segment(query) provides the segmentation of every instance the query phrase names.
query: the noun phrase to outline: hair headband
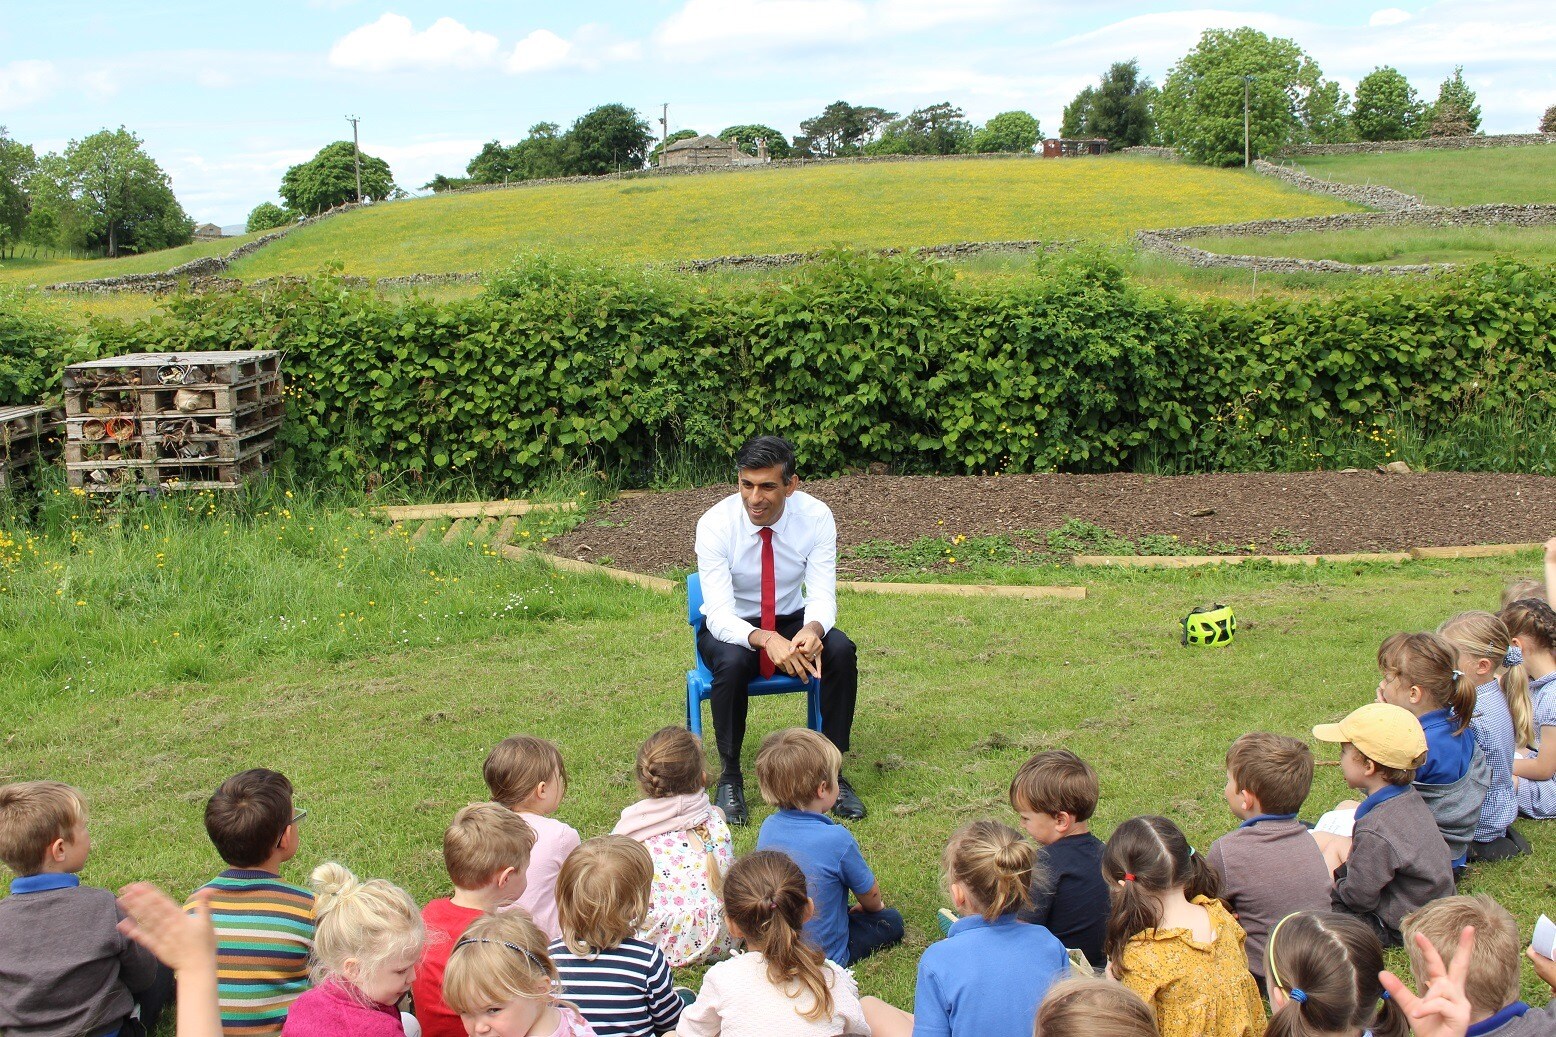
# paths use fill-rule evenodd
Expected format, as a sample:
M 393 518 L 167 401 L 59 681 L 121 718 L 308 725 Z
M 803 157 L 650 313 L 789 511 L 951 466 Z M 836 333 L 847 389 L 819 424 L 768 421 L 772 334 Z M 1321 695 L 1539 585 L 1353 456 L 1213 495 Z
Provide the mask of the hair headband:
M 1306 993 L 1297 988 L 1288 988 L 1279 978 L 1275 961 L 1275 945 L 1278 934 L 1285 923 L 1301 912 L 1294 912 L 1282 918 L 1270 932 L 1266 947 L 1269 983 L 1271 987 L 1289 991 L 1291 998 L 1299 1004 L 1306 1002 Z
M 483 944 L 501 945 L 525 957 L 532 965 L 543 973 L 550 975 L 550 970 L 544 962 L 533 953 L 524 947 L 507 941 L 483 938 L 462 938 L 455 945 L 450 954 L 456 952 L 461 948 L 468 945 Z

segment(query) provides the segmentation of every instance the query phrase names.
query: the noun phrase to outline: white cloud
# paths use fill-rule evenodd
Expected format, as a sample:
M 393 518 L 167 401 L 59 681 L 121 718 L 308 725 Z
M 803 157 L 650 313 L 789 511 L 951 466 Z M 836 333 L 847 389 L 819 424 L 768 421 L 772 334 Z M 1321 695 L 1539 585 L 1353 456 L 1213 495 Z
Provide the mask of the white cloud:
M 1410 13 L 1399 8 L 1385 8 L 1374 12 L 1369 19 L 1368 25 L 1373 27 L 1397 25 L 1409 20 L 1412 16 Z
M 43 99 L 50 94 L 59 80 L 58 72 L 52 62 L 40 60 L 19 60 L 0 66 L 0 110 L 20 108 Z
M 860 35 L 868 30 L 870 22 L 868 6 L 855 0 L 690 0 L 658 27 L 655 36 L 663 46 L 680 50 L 742 42 L 768 45 L 820 41 Z
M 490 65 L 496 57 L 500 41 L 491 34 L 472 30 L 452 18 L 441 17 L 425 30 L 417 32 L 409 18 L 386 12 L 376 21 L 353 30 L 334 44 L 329 54 L 329 63 L 335 67 L 358 71 L 381 72 L 451 68 L 472 69 Z
M 592 23 L 580 27 L 570 39 L 565 39 L 547 29 L 533 31 L 516 45 L 504 66 L 509 74 L 524 74 L 566 69 L 598 70 L 605 65 L 640 59 L 642 51 L 641 42 L 617 38 L 607 27 Z
M 565 66 L 574 50 L 573 44 L 545 28 L 531 33 L 518 43 L 507 60 L 505 67 L 507 72 L 517 74 L 546 71 Z

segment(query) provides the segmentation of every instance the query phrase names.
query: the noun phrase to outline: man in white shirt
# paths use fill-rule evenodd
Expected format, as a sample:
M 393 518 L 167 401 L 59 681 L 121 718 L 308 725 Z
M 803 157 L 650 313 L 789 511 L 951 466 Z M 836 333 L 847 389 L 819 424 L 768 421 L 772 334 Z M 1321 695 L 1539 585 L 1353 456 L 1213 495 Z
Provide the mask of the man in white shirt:
M 695 545 L 704 601 L 697 648 L 712 673 L 711 710 L 722 767 L 714 799 L 734 825 L 748 823 L 741 766 L 741 751 L 746 727 L 749 684 L 754 677 L 783 673 L 802 679 L 820 673 L 823 734 L 844 753 L 848 751 L 857 691 L 857 655 L 853 642 L 836 627 L 836 528 L 828 506 L 798 489 L 793 447 L 779 436 L 757 436 L 742 446 L 736 456 L 739 490 L 705 512 L 697 524 Z M 851 821 L 865 817 L 865 808 L 846 779 L 839 777 L 839 799 L 832 813 Z

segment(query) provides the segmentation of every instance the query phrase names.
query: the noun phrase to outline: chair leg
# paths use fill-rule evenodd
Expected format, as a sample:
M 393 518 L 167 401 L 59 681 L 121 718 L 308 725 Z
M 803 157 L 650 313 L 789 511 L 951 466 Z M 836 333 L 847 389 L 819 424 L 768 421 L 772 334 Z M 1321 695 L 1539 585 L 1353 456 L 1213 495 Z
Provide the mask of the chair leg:
M 701 710 L 701 697 L 697 690 L 688 685 L 686 697 L 686 726 L 689 731 L 700 739 L 702 735 Z
M 819 678 L 808 681 L 807 695 L 808 709 L 808 725 L 811 730 L 818 732 L 823 731 L 823 723 L 821 711 L 821 695 Z

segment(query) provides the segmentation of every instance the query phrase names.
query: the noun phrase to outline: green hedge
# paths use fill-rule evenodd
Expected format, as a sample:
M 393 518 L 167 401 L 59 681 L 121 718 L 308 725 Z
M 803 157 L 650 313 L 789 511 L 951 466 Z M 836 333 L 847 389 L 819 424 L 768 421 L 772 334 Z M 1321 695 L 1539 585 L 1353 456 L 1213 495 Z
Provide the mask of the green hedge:
M 0 364 L 0 401 L 32 396 L 68 354 L 232 348 L 283 348 L 292 395 L 284 441 L 301 477 L 357 485 L 400 476 L 462 477 L 491 490 L 521 485 L 559 464 L 642 472 L 662 453 L 723 456 L 751 432 L 773 430 L 790 436 L 812 475 L 883 461 L 899 469 L 942 472 L 1105 471 L 1141 465 L 1202 470 L 1263 467 L 1301 440 L 1321 463 L 1329 435 L 1404 419 L 1423 429 L 1473 411 L 1512 405 L 1545 412 L 1552 397 L 1551 349 L 1556 310 L 1556 269 L 1501 261 L 1428 280 L 1381 281 L 1332 298 L 1242 303 L 1182 298 L 1134 286 L 1106 256 L 1080 256 L 1041 262 L 1019 279 L 980 284 L 957 280 L 946 265 L 838 252 L 782 283 L 705 282 L 543 258 L 525 260 L 493 279 L 479 297 L 444 302 L 382 297 L 323 278 L 290 287 L 173 300 L 165 317 L 135 324 L 97 322 L 83 336 L 65 335 L 35 316 L 0 315 L 0 331 L 23 327 L 21 362 Z M 12 296 L 0 309 L 27 309 Z

